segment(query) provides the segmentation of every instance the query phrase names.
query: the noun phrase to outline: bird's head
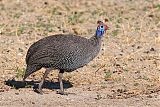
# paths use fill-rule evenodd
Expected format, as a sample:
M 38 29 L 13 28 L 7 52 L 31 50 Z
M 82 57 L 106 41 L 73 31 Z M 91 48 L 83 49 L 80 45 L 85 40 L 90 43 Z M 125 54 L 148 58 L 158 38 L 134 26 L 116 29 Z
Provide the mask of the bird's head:
M 97 21 L 98 26 L 96 32 L 96 37 L 102 37 L 103 35 L 106 31 L 106 29 L 107 31 L 109 27 L 101 21 Z

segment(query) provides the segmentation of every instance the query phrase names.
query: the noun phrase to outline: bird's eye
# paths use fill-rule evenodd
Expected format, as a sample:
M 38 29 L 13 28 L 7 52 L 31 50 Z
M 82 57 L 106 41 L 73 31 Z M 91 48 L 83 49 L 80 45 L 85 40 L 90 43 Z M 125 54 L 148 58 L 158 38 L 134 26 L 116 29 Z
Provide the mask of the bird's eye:
M 103 28 L 103 26 L 100 26 L 100 28 Z

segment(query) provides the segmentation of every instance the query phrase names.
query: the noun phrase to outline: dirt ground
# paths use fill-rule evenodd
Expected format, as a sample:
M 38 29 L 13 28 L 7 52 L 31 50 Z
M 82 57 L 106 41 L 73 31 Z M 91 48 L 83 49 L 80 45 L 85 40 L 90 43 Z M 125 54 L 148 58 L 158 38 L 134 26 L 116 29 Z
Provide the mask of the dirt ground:
M 30 106 L 60 107 L 119 107 L 159 107 L 160 101 L 160 0 L 80 0 L 40 0 L 36 1 L 32 0 L 0 0 L 0 107 L 26 107 Z M 97 20 L 106 20 L 106 24 L 110 27 L 103 38 L 103 43 L 102 50 L 96 58 L 86 66 L 70 73 L 65 73 L 64 76 L 65 91 L 71 94 L 67 95 L 60 95 L 55 93 L 59 88 L 57 77 L 58 71 L 54 71 L 50 73 L 43 87 L 44 94 L 40 95 L 34 91 L 44 72 L 44 69 L 39 70 L 28 78 L 27 85 L 22 80 L 26 65 L 25 62 L 25 56 L 30 45 L 36 41 L 46 36 L 56 34 L 64 33 L 66 34 L 71 33 L 88 38 L 92 36 L 95 32 Z

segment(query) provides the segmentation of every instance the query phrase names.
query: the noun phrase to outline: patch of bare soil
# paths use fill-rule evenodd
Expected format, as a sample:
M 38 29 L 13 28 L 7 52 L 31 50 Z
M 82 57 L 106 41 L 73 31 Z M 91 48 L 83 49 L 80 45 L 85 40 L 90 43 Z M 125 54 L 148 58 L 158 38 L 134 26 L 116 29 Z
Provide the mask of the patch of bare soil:
M 17 106 L 50 106 L 67 106 L 78 106 L 86 107 L 90 106 L 95 107 L 99 106 L 100 107 L 126 107 L 130 106 L 141 107 L 147 106 L 158 107 L 160 103 L 160 44 L 160 5 L 159 0 L 96 0 L 92 1 L 80 0 L 82 1 L 74 0 L 41 0 L 37 1 L 27 0 L 28 1 L 20 0 L 11 1 L 9 0 L 0 0 L 0 77 L 0 106 L 12 107 Z M 88 64 L 88 65 L 73 72 L 64 74 L 64 81 L 66 92 L 71 93 L 67 96 L 57 95 L 55 90 L 59 89 L 57 78 L 58 71 L 51 72 L 46 81 L 43 90 L 45 94 L 41 95 L 37 94 L 34 90 L 41 79 L 44 71 L 44 68 L 29 77 L 27 84 L 21 81 L 26 67 L 25 60 L 25 56 L 30 45 L 36 41 L 46 36 L 61 33 L 72 33 L 88 38 L 95 33 L 96 25 L 97 20 L 104 20 L 108 21 L 105 23 L 111 28 L 106 33 L 103 39 L 103 44 L 102 49 L 98 57 Z

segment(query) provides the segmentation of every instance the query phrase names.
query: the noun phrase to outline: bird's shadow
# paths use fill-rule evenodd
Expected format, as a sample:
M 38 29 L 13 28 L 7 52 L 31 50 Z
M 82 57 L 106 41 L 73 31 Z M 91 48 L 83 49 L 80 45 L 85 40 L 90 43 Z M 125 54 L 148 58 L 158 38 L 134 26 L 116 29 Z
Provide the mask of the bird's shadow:
M 40 83 L 40 81 L 18 81 L 12 80 L 9 80 L 5 81 L 5 84 L 11 87 L 16 89 L 25 88 L 33 88 L 36 93 L 37 91 L 36 90 L 38 87 L 38 83 Z M 60 89 L 59 82 L 55 82 L 45 81 L 43 85 L 43 88 L 54 90 L 55 89 Z M 70 88 L 74 86 L 68 81 L 65 81 L 64 79 L 63 83 L 64 89 Z

